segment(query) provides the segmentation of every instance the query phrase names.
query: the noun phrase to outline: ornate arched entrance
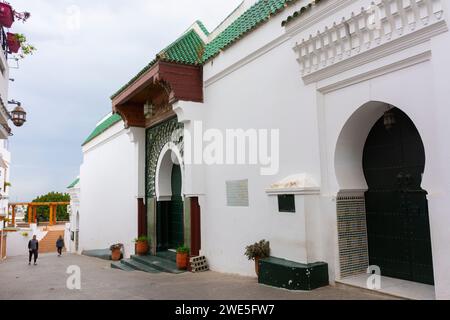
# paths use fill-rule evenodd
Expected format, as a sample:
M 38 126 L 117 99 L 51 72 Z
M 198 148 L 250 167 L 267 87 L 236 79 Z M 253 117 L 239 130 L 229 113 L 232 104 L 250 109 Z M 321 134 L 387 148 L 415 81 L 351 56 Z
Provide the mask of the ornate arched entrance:
M 163 150 L 160 157 L 157 168 L 156 183 L 157 207 L 156 228 L 157 251 L 175 250 L 180 246 L 184 245 L 184 218 L 183 183 L 183 178 L 180 154 L 175 145 L 168 144 Z
M 373 101 L 367 103 L 355 111 L 345 124 L 337 141 L 334 163 L 339 190 L 337 197 L 337 220 L 339 247 L 339 267 L 340 278 L 366 273 L 368 266 L 378 266 L 383 276 L 434 285 L 431 239 L 427 198 L 427 193 L 421 186 L 425 168 L 425 148 L 418 130 L 411 119 L 401 110 L 383 102 Z
M 430 230 L 428 213 L 427 192 L 421 188 L 422 178 L 425 168 L 425 152 L 423 142 L 417 129 L 409 117 L 399 109 L 395 108 L 389 111 L 379 119 L 370 132 L 364 148 L 363 159 L 363 169 L 368 186 L 368 190 L 365 194 L 369 256 L 370 265 L 379 266 L 383 275 L 396 278 L 434 285 Z

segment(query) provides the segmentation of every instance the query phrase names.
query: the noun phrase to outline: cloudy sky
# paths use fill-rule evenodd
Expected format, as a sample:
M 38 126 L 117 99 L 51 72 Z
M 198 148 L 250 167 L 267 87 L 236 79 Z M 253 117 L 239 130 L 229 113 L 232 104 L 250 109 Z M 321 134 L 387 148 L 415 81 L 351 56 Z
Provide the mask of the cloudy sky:
M 28 121 L 23 128 L 14 128 L 14 135 L 10 140 L 10 150 L 12 154 L 11 179 L 11 201 L 30 201 L 38 195 L 53 191 L 65 191 L 66 186 L 77 176 L 82 159 L 81 144 L 93 129 L 98 121 L 111 110 L 109 97 L 152 59 L 156 53 L 174 40 L 196 20 L 201 19 L 210 31 L 239 4 L 242 0 L 132 0 L 128 1 L 110 0 L 32 0 L 9 0 L 17 11 L 29 11 L 33 15 L 25 24 L 16 21 L 10 31 L 23 33 L 38 50 L 34 55 L 19 62 L 19 69 L 11 69 L 10 77 L 16 80 L 10 83 L 9 99 L 20 100 L 28 113 Z M 79 29 L 76 17 L 80 12 Z M 10 66 L 15 67 L 16 63 L 10 60 Z

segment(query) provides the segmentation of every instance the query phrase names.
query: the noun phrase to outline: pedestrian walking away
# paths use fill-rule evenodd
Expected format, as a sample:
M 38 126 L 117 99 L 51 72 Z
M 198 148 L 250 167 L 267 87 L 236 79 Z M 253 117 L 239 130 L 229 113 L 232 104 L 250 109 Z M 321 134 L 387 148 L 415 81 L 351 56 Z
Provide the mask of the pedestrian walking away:
M 58 255 L 58 257 L 61 257 L 63 248 L 65 247 L 64 241 L 62 236 L 59 236 L 58 241 L 57 239 L 56 244 Z

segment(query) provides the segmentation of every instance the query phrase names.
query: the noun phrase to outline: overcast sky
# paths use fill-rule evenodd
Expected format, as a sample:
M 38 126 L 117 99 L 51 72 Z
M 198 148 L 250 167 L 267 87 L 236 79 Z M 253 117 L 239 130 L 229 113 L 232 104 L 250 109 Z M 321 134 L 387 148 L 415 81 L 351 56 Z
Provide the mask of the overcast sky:
M 94 0 L 69 1 L 63 0 L 9 0 L 17 11 L 29 11 L 33 16 L 24 24 L 16 21 L 10 32 L 22 32 L 38 50 L 34 55 L 20 62 L 20 69 L 11 69 L 10 77 L 16 80 L 10 83 L 9 99 L 20 100 L 28 113 L 28 121 L 23 128 L 13 128 L 15 134 L 10 140 L 10 150 L 12 154 L 11 177 L 11 201 L 30 201 L 39 195 L 52 191 L 66 191 L 66 187 L 79 173 L 79 167 L 82 161 L 81 144 L 102 117 L 111 111 L 110 96 L 154 58 L 155 54 L 175 39 L 197 19 L 202 20 L 211 32 L 242 0 Z M 77 31 L 74 15 L 80 11 L 80 29 Z M 15 62 L 10 60 L 10 66 L 14 68 Z

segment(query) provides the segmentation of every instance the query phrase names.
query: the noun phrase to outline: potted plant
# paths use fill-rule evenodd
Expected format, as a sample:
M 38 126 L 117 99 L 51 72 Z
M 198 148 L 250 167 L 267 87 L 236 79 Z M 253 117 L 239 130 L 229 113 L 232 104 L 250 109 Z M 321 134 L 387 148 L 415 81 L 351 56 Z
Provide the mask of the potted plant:
M 119 243 L 118 244 L 114 244 L 110 246 L 111 254 L 111 259 L 114 261 L 119 261 L 121 258 L 122 254 L 123 244 Z
M 18 53 L 18 52 L 20 49 L 21 45 L 18 35 L 13 33 L 8 32 L 7 35 L 7 44 L 9 49 L 11 53 Z
M 177 268 L 180 270 L 187 270 L 189 262 L 189 256 L 190 250 L 189 248 L 185 246 L 182 246 L 177 249 L 176 260 Z
M 14 11 L 11 6 L 10 4 L 3 2 L 1 3 L 0 4 L 0 25 L 4 26 L 2 27 L 10 28 L 12 25 L 14 21 Z
M 246 249 L 245 255 L 247 256 L 249 260 L 254 260 L 255 262 L 255 271 L 258 276 L 259 276 L 259 263 L 260 259 L 268 258 L 270 255 L 270 242 L 269 242 L 265 240 L 261 240 L 261 241 L 256 243 L 252 245 L 247 246 Z
M 19 56 L 23 59 L 27 55 L 31 55 L 37 50 L 34 46 L 27 43 L 27 39 L 25 35 L 21 34 L 9 33 L 8 31 L 7 36 L 7 44 L 9 49 L 11 53 L 18 53 L 20 49 L 22 52 Z
M 142 236 L 135 239 L 135 250 L 137 255 L 143 256 L 148 254 L 149 250 L 149 238 L 146 236 Z

